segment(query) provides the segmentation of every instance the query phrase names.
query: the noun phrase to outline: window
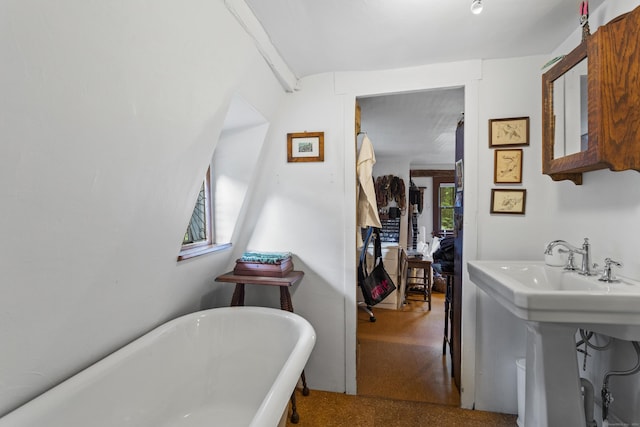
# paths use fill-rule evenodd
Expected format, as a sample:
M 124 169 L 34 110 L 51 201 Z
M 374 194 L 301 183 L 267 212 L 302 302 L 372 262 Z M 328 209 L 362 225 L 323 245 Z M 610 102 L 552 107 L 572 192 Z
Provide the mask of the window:
M 214 146 L 209 168 L 201 187 L 188 225 L 184 224 L 185 229 L 181 230 L 184 234 L 178 261 L 221 250 L 231 248 L 233 235 L 243 218 L 242 210 L 249 196 L 249 188 L 256 173 L 260 172 L 259 162 L 261 149 L 266 139 L 269 123 L 253 106 L 236 93 L 232 99 L 220 133 Z
M 455 170 L 439 170 L 411 169 L 410 174 L 411 178 L 415 178 L 432 177 L 432 183 L 430 186 L 432 189 L 432 234 L 442 237 L 453 234 L 454 226 L 454 210 L 456 193 L 455 192 Z
M 442 237 L 452 234 L 454 227 L 454 215 L 455 193 L 454 175 L 453 171 L 449 171 L 438 176 L 433 176 L 433 232 Z
M 183 238 L 182 248 L 178 257 L 178 261 L 194 257 L 227 247 L 228 245 L 216 245 L 214 239 L 214 223 L 212 214 L 213 210 L 212 194 L 211 189 L 211 168 L 209 168 L 204 179 L 195 204 L 193 212 Z
M 212 229 L 210 194 L 210 168 L 203 182 L 195 204 L 193 212 L 183 240 L 183 246 L 192 246 L 212 243 Z
M 454 219 L 455 188 L 453 183 L 441 183 L 439 187 L 439 227 L 438 229 L 445 234 L 453 231 Z

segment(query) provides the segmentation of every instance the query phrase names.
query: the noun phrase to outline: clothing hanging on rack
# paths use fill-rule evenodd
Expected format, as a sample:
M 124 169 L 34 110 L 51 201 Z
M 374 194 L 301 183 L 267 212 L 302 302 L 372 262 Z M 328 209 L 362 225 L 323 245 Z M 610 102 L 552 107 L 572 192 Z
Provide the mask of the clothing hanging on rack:
M 370 226 L 380 228 L 382 227 L 379 217 L 377 208 L 375 188 L 372 174 L 373 166 L 376 162 L 373 145 L 365 132 L 364 137 L 359 152 L 357 161 L 356 170 L 358 180 L 357 201 L 357 226 L 364 228 Z
M 373 146 L 365 131 L 357 134 L 365 134 L 359 150 L 356 167 L 356 171 L 358 183 L 356 192 L 357 202 L 357 226 L 360 228 L 367 228 L 367 236 L 361 250 L 360 259 L 366 255 L 369 238 L 373 230 L 371 227 L 381 228 L 382 226 L 379 218 L 376 197 L 374 182 L 372 174 L 373 166 L 376 162 Z M 372 306 L 364 302 L 358 302 L 358 306 L 369 314 L 371 323 L 376 320 L 372 310 Z M 362 279 L 360 265 L 358 271 L 358 285 Z M 358 231 L 358 239 L 362 238 L 361 233 Z

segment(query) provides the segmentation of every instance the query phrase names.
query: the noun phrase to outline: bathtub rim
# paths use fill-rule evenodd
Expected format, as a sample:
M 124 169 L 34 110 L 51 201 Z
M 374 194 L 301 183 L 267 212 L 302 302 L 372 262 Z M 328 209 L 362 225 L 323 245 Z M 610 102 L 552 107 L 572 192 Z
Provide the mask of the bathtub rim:
M 28 416 L 29 411 L 49 411 L 65 400 L 65 396 L 74 394 L 81 388 L 86 380 L 90 380 L 92 376 L 106 372 L 120 364 L 123 358 L 139 349 L 143 349 L 153 341 L 185 322 L 189 323 L 201 318 L 223 316 L 233 313 L 232 317 L 244 313 L 252 313 L 291 320 L 299 333 L 299 337 L 284 363 L 284 367 L 291 363 L 293 369 L 282 370 L 278 373 L 252 419 L 250 427 L 264 427 L 277 425 L 287 407 L 292 392 L 294 391 L 301 373 L 315 344 L 316 338 L 315 330 L 309 322 L 298 314 L 274 308 L 253 306 L 238 306 L 236 307 L 221 307 L 201 310 L 181 315 L 157 326 L 58 383 L 0 417 L 0 427 L 7 423 L 11 426 Z M 282 393 L 282 389 L 289 389 L 289 393 Z

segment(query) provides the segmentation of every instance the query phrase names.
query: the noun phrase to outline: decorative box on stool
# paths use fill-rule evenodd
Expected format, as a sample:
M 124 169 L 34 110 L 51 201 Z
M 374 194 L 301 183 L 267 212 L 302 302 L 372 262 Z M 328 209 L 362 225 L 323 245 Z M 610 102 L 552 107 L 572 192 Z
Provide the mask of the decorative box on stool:
M 284 277 L 294 268 L 290 252 L 245 252 L 240 259 L 236 260 L 236 265 L 233 272 L 237 275 L 253 276 Z

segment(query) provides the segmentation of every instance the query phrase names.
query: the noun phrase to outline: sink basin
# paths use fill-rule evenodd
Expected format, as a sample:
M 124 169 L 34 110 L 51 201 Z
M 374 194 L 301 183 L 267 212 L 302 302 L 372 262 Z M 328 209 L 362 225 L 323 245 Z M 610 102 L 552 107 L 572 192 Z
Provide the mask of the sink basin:
M 597 276 L 584 276 L 574 271 L 566 271 L 561 267 L 546 266 L 543 262 L 525 261 L 469 261 L 468 268 L 470 278 L 473 282 L 518 317 L 530 321 L 574 324 L 574 326 L 626 340 L 640 340 L 640 282 L 620 277 L 620 282 L 608 283 L 599 281 Z
M 582 427 L 586 424 L 581 392 L 580 375 L 576 354 L 576 330 L 580 328 L 625 340 L 640 341 L 640 282 L 624 279 L 615 283 L 600 282 L 597 276 L 583 276 L 576 272 L 566 271 L 561 267 L 546 266 L 543 262 L 523 261 L 469 261 L 467 267 L 471 281 L 518 317 L 525 320 L 527 326 L 525 426 L 546 427 Z

